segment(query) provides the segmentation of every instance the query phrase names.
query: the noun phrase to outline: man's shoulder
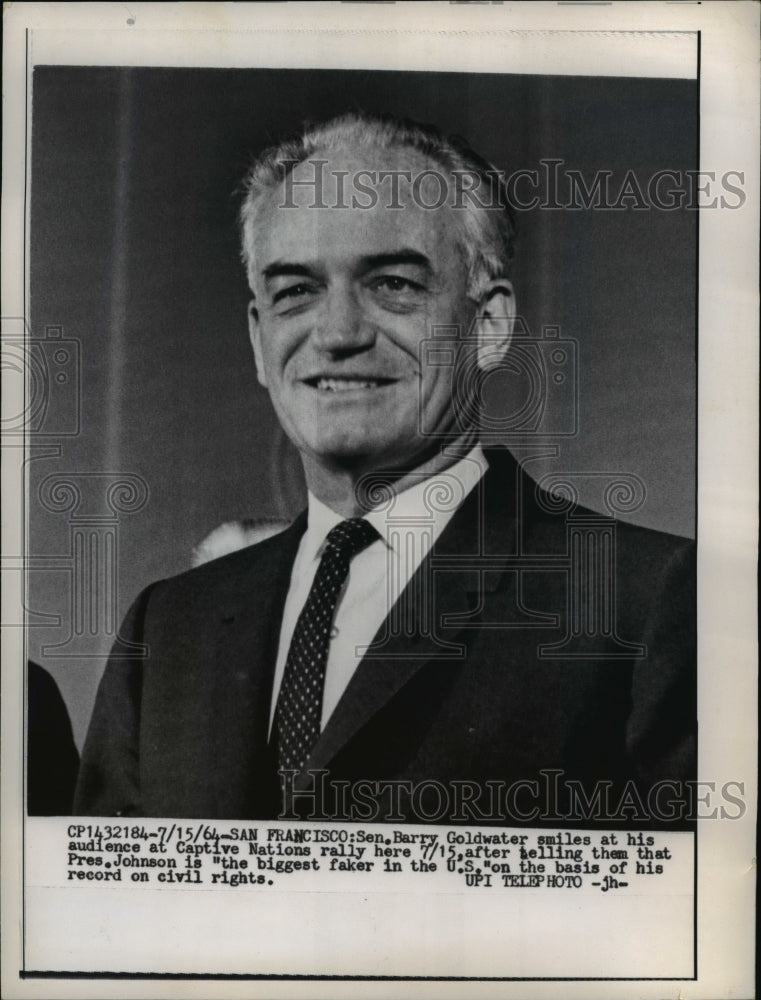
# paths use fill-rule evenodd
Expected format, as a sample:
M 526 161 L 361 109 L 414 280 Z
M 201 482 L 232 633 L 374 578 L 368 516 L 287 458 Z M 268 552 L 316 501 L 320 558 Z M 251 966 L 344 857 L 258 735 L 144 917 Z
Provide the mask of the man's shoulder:
M 204 600 L 216 595 L 239 592 L 242 586 L 255 593 L 258 586 L 266 587 L 269 581 L 278 576 L 291 565 L 304 527 L 305 519 L 302 513 L 285 529 L 260 541 L 248 545 L 156 582 L 148 588 L 152 601 L 189 601 L 196 599 Z
M 654 560 L 660 565 L 672 559 L 689 562 L 695 556 L 695 540 L 632 521 L 627 506 L 632 506 L 628 483 L 622 482 L 620 494 L 611 489 L 596 509 L 580 503 L 575 492 L 574 476 L 535 476 L 529 462 L 521 462 L 505 447 L 485 449 L 490 473 L 485 479 L 488 497 L 487 510 L 504 517 L 513 505 L 517 506 L 516 514 L 525 539 L 530 533 L 564 549 L 572 532 L 586 532 L 590 536 L 612 529 L 620 556 L 627 555 L 643 569 Z

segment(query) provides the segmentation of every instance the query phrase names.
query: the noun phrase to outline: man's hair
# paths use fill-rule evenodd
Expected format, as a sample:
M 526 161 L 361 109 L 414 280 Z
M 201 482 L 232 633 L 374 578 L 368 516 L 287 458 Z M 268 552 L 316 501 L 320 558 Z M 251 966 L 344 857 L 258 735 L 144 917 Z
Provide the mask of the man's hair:
M 461 237 L 460 242 L 468 270 L 468 295 L 477 301 L 489 280 L 508 276 L 512 259 L 515 228 L 504 186 L 503 176 L 493 165 L 473 151 L 461 137 L 445 135 L 433 126 L 383 115 L 353 112 L 304 129 L 299 136 L 263 151 L 256 159 L 243 180 L 243 199 L 239 216 L 243 260 L 252 290 L 254 281 L 253 249 L 259 204 L 263 196 L 282 183 L 295 166 L 317 155 L 337 149 L 407 149 L 415 151 L 451 176 L 457 184 L 468 183 L 460 189 L 456 202 Z

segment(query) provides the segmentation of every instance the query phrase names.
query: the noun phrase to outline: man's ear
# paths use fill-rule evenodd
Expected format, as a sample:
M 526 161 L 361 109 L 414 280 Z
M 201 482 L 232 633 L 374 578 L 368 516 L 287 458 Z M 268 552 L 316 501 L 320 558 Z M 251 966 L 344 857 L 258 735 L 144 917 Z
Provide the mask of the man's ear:
M 251 299 L 248 308 L 248 319 L 249 335 L 254 355 L 258 381 L 262 386 L 266 387 L 267 385 L 261 347 L 261 329 L 259 321 L 259 316 L 256 307 L 255 299 Z
M 498 365 L 504 358 L 511 344 L 516 313 L 516 302 L 512 284 L 505 278 L 497 278 L 489 282 L 478 303 L 477 327 L 478 347 L 478 366 L 483 370 L 488 370 Z

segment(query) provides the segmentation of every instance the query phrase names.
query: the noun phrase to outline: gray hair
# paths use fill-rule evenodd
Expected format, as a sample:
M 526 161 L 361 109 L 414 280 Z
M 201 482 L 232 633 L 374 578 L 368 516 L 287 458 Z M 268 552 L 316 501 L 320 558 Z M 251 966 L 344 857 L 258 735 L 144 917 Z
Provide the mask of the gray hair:
M 460 244 L 468 270 L 468 295 L 477 301 L 491 279 L 508 276 L 512 260 L 515 228 L 501 172 L 471 149 L 464 140 L 456 136 L 447 136 L 432 126 L 382 115 L 354 112 L 305 129 L 300 136 L 264 150 L 256 159 L 244 178 L 242 188 L 244 193 L 239 215 L 242 255 L 250 285 L 253 290 L 254 274 L 253 248 L 259 202 L 263 196 L 282 182 L 295 166 L 316 154 L 340 148 L 410 149 L 419 153 L 458 179 L 471 178 L 468 187 L 460 190 L 461 196 L 475 193 L 458 203 L 461 232 Z M 488 199 L 476 199 L 475 194 L 484 184 L 488 193 Z

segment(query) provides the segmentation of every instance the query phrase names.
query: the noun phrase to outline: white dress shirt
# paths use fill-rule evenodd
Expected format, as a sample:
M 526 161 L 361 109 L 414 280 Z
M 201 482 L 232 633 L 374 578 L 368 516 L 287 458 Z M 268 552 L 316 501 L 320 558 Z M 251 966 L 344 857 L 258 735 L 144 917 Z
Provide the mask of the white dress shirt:
M 352 559 L 347 579 L 338 599 L 327 659 L 321 721 L 322 729 L 337 705 L 363 655 L 397 599 L 450 519 L 486 471 L 488 462 L 478 444 L 469 454 L 441 472 L 414 484 L 364 517 L 378 530 L 379 538 Z M 305 604 L 322 555 L 326 536 L 343 518 L 310 493 L 308 499 L 308 526 L 301 540 L 294 563 L 281 626 L 270 714 L 271 730 L 288 652 L 297 620 Z

